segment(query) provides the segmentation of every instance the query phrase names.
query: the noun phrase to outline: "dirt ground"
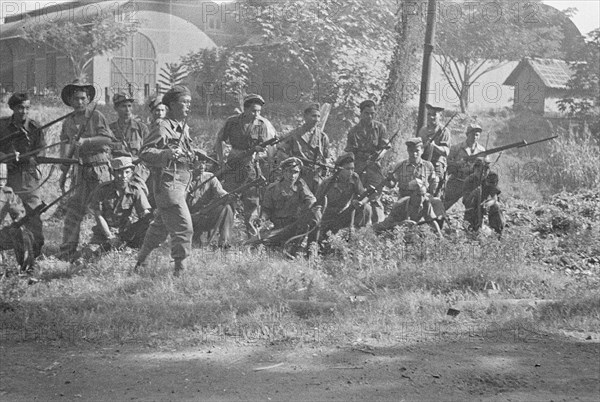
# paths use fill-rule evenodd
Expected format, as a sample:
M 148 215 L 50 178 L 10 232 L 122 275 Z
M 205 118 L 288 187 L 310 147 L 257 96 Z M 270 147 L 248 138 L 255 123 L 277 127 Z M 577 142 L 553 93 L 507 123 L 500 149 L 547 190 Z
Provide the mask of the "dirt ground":
M 83 343 L 65 344 L 3 340 L 0 344 L 0 401 L 90 400 L 123 401 L 127 400 L 162 401 L 196 400 L 211 401 L 237 400 L 290 401 L 434 400 L 549 401 L 598 400 L 600 393 L 600 344 L 598 336 L 550 336 L 531 333 L 505 333 L 500 336 L 488 337 L 475 334 L 438 339 L 387 342 L 387 346 L 361 342 L 340 346 L 320 346 L 316 343 L 223 342 L 219 344 L 179 347 L 160 347 L 121 345 L 109 347 Z

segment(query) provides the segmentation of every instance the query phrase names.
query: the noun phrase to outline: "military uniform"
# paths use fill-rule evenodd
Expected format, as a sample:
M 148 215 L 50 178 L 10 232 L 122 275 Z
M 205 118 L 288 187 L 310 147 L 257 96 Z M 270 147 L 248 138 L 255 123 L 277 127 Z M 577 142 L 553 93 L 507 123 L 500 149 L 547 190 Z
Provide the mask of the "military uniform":
M 467 158 L 478 153 L 485 151 L 485 147 L 476 142 L 470 147 L 464 140 L 462 143 L 452 146 L 448 158 L 449 167 L 448 171 L 450 175 L 446 187 L 444 202 L 445 209 L 447 210 L 453 206 L 464 195 L 463 190 L 463 185 L 464 181 L 473 171 L 473 163 L 467 162 Z
M 465 207 L 464 220 L 469 223 L 469 230 L 478 231 L 481 227 L 483 223 L 483 217 L 487 212 L 489 226 L 499 234 L 501 234 L 505 225 L 505 220 L 498 201 L 498 197 L 502 191 L 497 187 L 498 178 L 497 174 L 490 172 L 484 177 L 482 183 L 482 176 L 475 173 L 466 178 L 463 188 L 463 203 Z
M 350 152 L 354 154 L 356 158 L 355 163 L 355 171 L 359 173 L 360 179 L 364 186 L 370 186 L 377 187 L 384 179 L 381 165 L 379 161 L 369 162 L 368 159 L 373 155 L 387 146 L 388 142 L 386 127 L 382 122 L 374 121 L 368 125 L 361 121 L 348 132 L 345 152 Z M 380 195 L 376 195 L 371 198 L 371 203 L 373 210 L 373 222 L 382 220 L 384 215 L 383 206 L 380 200 Z
M 154 248 L 158 247 L 170 234 L 171 240 L 171 256 L 178 263 L 190 255 L 193 230 L 192 220 L 189 209 L 186 203 L 186 193 L 191 180 L 191 174 L 194 155 L 192 149 L 188 126 L 169 118 L 159 121 L 150 133 L 149 137 L 142 147 L 140 158 L 150 167 L 152 180 L 152 190 L 157 208 L 155 216 L 146 234 L 143 245 L 138 256 L 138 261 L 143 262 Z M 188 156 L 183 156 L 176 160 L 171 160 L 168 156 L 172 147 L 179 147 L 185 151 Z
M 204 210 L 211 202 L 227 195 L 220 182 L 212 173 L 207 172 L 203 172 L 194 179 L 199 183 L 205 183 L 188 196 L 194 231 L 193 242 L 199 244 L 201 243 L 201 236 L 203 232 L 208 232 L 208 238 L 211 239 L 218 230 L 219 233 L 219 246 L 229 246 L 234 217 L 233 209 L 230 203 L 226 201 L 222 204 L 208 210 Z
M 444 182 L 447 165 L 447 156 L 449 155 L 450 145 L 449 147 L 450 135 L 449 130 L 439 125 L 438 126 L 431 128 L 427 126 L 420 128 L 418 135 L 424 143 L 427 143 L 430 139 L 435 137 L 433 143 L 442 149 L 441 152 L 436 149 L 430 149 L 431 145 L 425 146 L 423 154 L 428 156 L 431 152 L 431 159 L 429 160 L 435 168 L 435 172 L 439 180 L 437 188 L 431 193 L 436 196 Z
M 65 119 L 63 123 L 60 139 L 71 141 L 87 122 L 86 128 L 81 136 L 82 139 L 88 139 L 77 150 L 75 156 L 81 160 L 83 166 L 74 166 L 74 175 L 71 186 L 76 188 L 68 202 L 63 232 L 63 243 L 60 251 L 66 256 L 74 253 L 79 242 L 80 226 L 87 209 L 90 195 L 99 184 L 112 181 L 109 165 L 111 154 L 110 144 L 115 140 L 107 120 L 100 111 L 86 109 L 84 113 L 72 115 Z
M 317 125 L 311 128 L 304 125 L 288 134 L 289 139 L 282 142 L 278 148 L 283 153 L 285 158 L 292 156 L 301 158 L 320 163 L 326 163 L 329 156 L 329 138 L 325 133 L 318 129 Z M 321 168 L 307 164 L 302 167 L 301 177 L 308 185 L 310 190 L 315 193 L 321 182 L 323 173 Z
M 42 202 L 40 189 L 42 177 L 36 165 L 30 163 L 30 159 L 33 155 L 20 160 L 8 162 L 8 172 L 7 183 L 19 196 L 23 202 L 28 213 L 40 206 Z M 41 148 L 46 145 L 43 132 L 39 131 L 40 124 L 31 119 L 26 119 L 23 123 L 22 127 L 27 133 L 23 132 L 18 136 L 6 141 L 5 137 L 15 132 L 21 131 L 21 126 L 14 121 L 13 116 L 0 118 L 0 154 L 24 153 Z M 44 243 L 44 238 L 41 218 L 38 214 L 30 220 L 26 227 L 32 232 L 34 238 L 33 251 L 34 257 L 41 255 L 41 250 Z M 43 156 L 44 152 L 40 151 L 37 156 Z
M 148 201 L 143 188 L 136 182 L 125 183 L 124 188 L 120 188 L 113 180 L 98 186 L 90 198 L 90 209 L 95 214 L 99 214 L 104 218 L 110 229 L 114 230 L 114 234 L 118 236 L 123 243 L 130 247 L 135 248 L 140 247 L 145 235 L 149 220 L 145 220 L 143 225 L 135 223 L 140 221 L 151 207 Z M 109 240 L 99 226 L 93 227 L 93 238 L 91 242 L 106 246 Z
M 428 185 L 428 191 L 431 195 L 437 187 L 438 183 L 438 178 L 431 163 L 420 158 L 412 164 L 409 160 L 405 160 L 399 163 L 394 169 L 392 175 L 398 186 L 399 194 L 399 198 L 408 196 L 413 192 L 409 189 L 409 185 L 412 180 L 417 179 Z
M 130 156 L 135 159 L 139 158 L 139 154 L 145 139 L 149 137 L 149 131 L 148 126 L 133 117 L 127 124 L 122 125 L 118 120 L 110 124 L 110 128 L 116 138 L 116 142 L 112 145 L 112 153 L 113 157 L 120 156 Z M 148 193 L 147 184 L 150 173 L 149 168 L 142 162 L 138 162 L 134 169 L 134 180 L 142 185 L 142 189 Z
M 269 150 L 257 155 L 260 159 L 258 170 L 250 158 L 242 160 L 241 155 L 263 142 L 274 138 L 276 134 L 269 121 L 261 116 L 248 123 L 244 121 L 244 113 L 228 118 L 219 136 L 218 141 L 229 143 L 232 148 L 227 158 L 227 164 L 233 168 L 221 177 L 225 191 L 232 191 L 249 181 L 256 179 L 261 174 L 268 176 L 270 167 L 265 159 L 270 159 Z M 243 192 L 240 196 L 243 207 L 247 234 L 252 228 L 249 222 L 258 214 L 259 200 L 259 190 L 254 187 Z
M 31 269 L 33 262 L 33 235 L 28 228 L 22 226 L 18 228 L 10 226 L 4 226 L 4 222 L 7 215 L 9 215 L 13 221 L 17 221 L 23 218 L 26 213 L 20 198 L 16 196 L 12 188 L 3 185 L 0 189 L 0 225 L 2 225 L 0 232 L 0 250 L 9 250 L 14 249 L 16 258 L 23 270 L 27 269 Z

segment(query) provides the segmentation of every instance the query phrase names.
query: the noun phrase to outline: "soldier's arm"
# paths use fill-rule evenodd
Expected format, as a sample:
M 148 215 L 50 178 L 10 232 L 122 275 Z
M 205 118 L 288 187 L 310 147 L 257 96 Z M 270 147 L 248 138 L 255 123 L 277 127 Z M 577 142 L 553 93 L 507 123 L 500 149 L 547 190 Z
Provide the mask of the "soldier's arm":
M 301 199 L 302 203 L 306 208 L 310 208 L 315 205 L 315 204 L 317 200 L 316 198 L 310 190 L 307 185 L 302 185 L 301 188 Z
M 93 126 L 95 135 L 93 136 L 82 136 L 79 140 L 78 144 L 83 152 L 104 151 L 104 147 L 110 146 L 116 139 L 109 127 L 109 124 L 104 115 L 95 110 L 88 124 Z M 87 130 L 83 133 L 87 133 Z
M 13 221 L 19 220 L 26 215 L 26 211 L 20 198 L 14 194 L 15 193 L 11 191 L 5 195 L 7 195 L 7 201 L 6 205 L 8 206 L 7 211 L 11 217 Z M 5 212 L 0 215 L 0 222 L 2 222 L 7 213 Z
M 434 194 L 437 188 L 438 182 L 439 184 L 439 179 L 436 174 L 432 164 L 428 179 L 429 186 L 428 191 L 430 194 Z
M 379 134 L 378 145 L 378 149 L 382 149 L 386 148 L 389 144 L 389 140 L 386 127 L 383 123 L 379 123 Z
M 160 121 L 158 124 L 154 125 L 148 137 L 147 141 L 145 141 L 140 152 L 140 158 L 151 166 L 158 167 L 166 167 L 171 159 L 173 158 L 173 151 L 168 148 L 166 139 L 168 135 L 167 125 L 167 121 Z
M 346 146 L 344 150 L 346 152 L 352 152 L 356 154 L 356 152 L 358 149 L 357 139 L 356 137 L 355 130 L 351 128 L 347 135 L 347 142 Z
M 212 181 L 211 179 L 209 183 L 213 186 L 215 193 L 217 197 L 221 197 L 227 195 L 228 193 L 229 192 L 225 191 L 217 177 L 213 176 Z
M 228 140 L 226 127 L 228 123 L 226 122 L 222 128 L 220 130 L 217 135 L 217 139 L 214 148 L 217 156 L 217 160 L 221 163 L 225 160 L 224 150 L 224 146 L 223 146 Z
M 151 210 L 151 206 L 144 191 L 140 189 L 136 189 L 136 197 L 134 205 L 135 210 L 138 217 L 140 219 L 148 214 Z

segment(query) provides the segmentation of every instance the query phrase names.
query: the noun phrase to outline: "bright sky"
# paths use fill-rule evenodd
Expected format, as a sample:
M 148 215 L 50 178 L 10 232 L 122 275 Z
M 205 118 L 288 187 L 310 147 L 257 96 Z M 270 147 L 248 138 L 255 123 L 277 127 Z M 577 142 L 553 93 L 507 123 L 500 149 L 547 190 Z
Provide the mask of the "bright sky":
M 573 18 L 575 25 L 580 29 L 581 33 L 585 35 L 594 29 L 600 27 L 600 0 L 572 0 L 568 1 L 560 0 L 543 0 L 543 2 L 552 6 L 560 10 L 573 7 L 578 9 L 577 13 Z M 72 1 L 70 0 L 0 0 L 0 19 L 7 15 L 16 14 L 20 12 L 29 11 L 42 8 L 48 5 Z M 198 0 L 202 2 L 207 0 Z

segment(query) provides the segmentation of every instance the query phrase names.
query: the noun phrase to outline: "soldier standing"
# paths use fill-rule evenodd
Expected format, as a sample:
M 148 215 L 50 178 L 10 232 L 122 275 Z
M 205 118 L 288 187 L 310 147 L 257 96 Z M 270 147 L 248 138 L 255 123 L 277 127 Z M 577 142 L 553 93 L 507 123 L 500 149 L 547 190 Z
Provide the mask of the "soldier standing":
M 345 151 L 353 153 L 356 158 L 355 164 L 361 180 L 364 186 L 371 186 L 376 187 L 385 179 L 382 172 L 381 164 L 379 160 L 373 160 L 373 157 L 388 146 L 388 140 L 385 124 L 374 120 L 376 113 L 376 105 L 374 101 L 370 100 L 366 100 L 359 104 L 360 112 L 360 122 L 348 132 Z M 376 194 L 369 199 L 372 207 L 372 223 L 380 222 L 384 217 L 384 211 L 383 206 L 380 200 L 381 196 Z
M 262 175 L 268 176 L 269 172 L 265 170 L 270 170 L 274 149 L 264 149 L 258 145 L 277 136 L 270 122 L 265 118 L 261 116 L 262 107 L 265 103 L 261 95 L 251 94 L 244 98 L 243 112 L 227 119 L 226 123 L 219 133 L 215 148 L 219 164 L 224 161 L 223 147 L 225 142 L 231 145 L 231 150 L 227 156 L 227 164 L 233 168 L 224 174 L 222 178 L 225 190 L 232 191 L 249 181 L 253 180 Z M 243 207 L 244 220 L 248 237 L 252 235 L 253 229 L 251 221 L 258 216 L 259 198 L 259 190 L 254 187 L 243 192 L 240 196 Z M 246 157 L 250 153 L 252 157 Z
M 143 245 L 139 252 L 134 272 L 145 265 L 148 255 L 169 236 L 171 237 L 171 256 L 175 261 L 174 275 L 178 277 L 184 269 L 184 260 L 190 255 L 193 230 L 192 220 L 189 209 L 186 203 L 186 193 L 191 180 L 191 175 L 195 155 L 192 149 L 189 128 L 186 123 L 191 107 L 191 92 L 187 87 L 178 85 L 170 89 L 163 97 L 163 102 L 168 108 L 167 116 L 153 127 L 149 137 L 142 147 L 140 157 L 151 169 L 153 193 L 157 208 L 156 215 L 145 236 Z
M 74 176 L 72 180 L 72 187 L 75 186 L 75 191 L 67 203 L 65 221 L 63 231 L 63 243 L 60 247 L 60 258 L 69 258 L 73 256 L 77 248 L 79 241 L 81 223 L 87 210 L 89 196 L 98 185 L 111 180 L 110 167 L 110 146 L 115 139 L 110 130 L 108 122 L 102 113 L 96 110 L 89 110 L 88 105 L 94 98 L 96 93 L 93 85 L 77 81 L 72 84 L 66 85 L 61 92 L 62 101 L 74 109 L 74 114 L 65 119 L 63 123 L 60 139 L 70 143 L 61 145 L 61 155 L 64 159 L 73 155 L 71 147 L 75 147 L 74 155 L 81 160 L 83 166 L 74 166 Z M 64 178 L 70 166 L 62 165 Z
M 473 171 L 475 159 L 471 158 L 474 155 L 485 151 L 484 147 L 477 142 L 482 131 L 482 127 L 477 124 L 471 124 L 467 127 L 466 134 L 466 140 L 451 147 L 448 158 L 448 173 L 450 176 L 447 183 L 444 201 L 444 206 L 446 210 L 452 207 L 463 195 L 463 184 L 465 180 Z M 486 157 L 476 159 L 488 160 Z
M 8 105 L 13 112 L 12 116 L 0 118 L 0 154 L 24 153 L 37 150 L 46 145 L 43 132 L 39 130 L 40 125 L 35 121 L 29 118 L 29 114 L 31 103 L 28 93 L 15 93 L 8 99 Z M 38 153 L 21 159 L 17 158 L 7 164 L 8 172 L 8 186 L 19 195 L 24 204 L 26 212 L 29 213 L 42 204 L 40 188 L 41 184 L 41 175 L 37 167 L 36 156 L 43 156 L 44 151 L 39 151 Z M 33 257 L 36 258 L 41 255 L 41 251 L 44 244 L 44 239 L 42 223 L 40 215 L 36 215 L 28 222 L 27 227 L 32 233 L 34 237 L 33 250 Z
M 300 127 L 292 131 L 280 145 L 277 149 L 283 153 L 285 158 L 292 156 L 312 161 L 316 163 L 326 163 L 329 156 L 329 139 L 326 133 L 320 130 L 318 123 L 321 116 L 319 104 L 312 104 L 304 110 L 304 124 Z M 305 164 L 302 169 L 301 177 L 307 184 L 314 194 L 322 180 L 322 169 L 315 165 Z
M 149 217 L 151 208 L 144 191 L 140 184 L 133 180 L 134 166 L 131 158 L 127 156 L 112 158 L 111 165 L 114 180 L 99 185 L 91 196 L 90 208 L 96 219 L 97 226 L 93 228 L 93 238 L 91 243 L 99 244 L 106 251 L 124 244 L 135 249 L 141 246 L 149 223 Z
M 447 159 L 450 148 L 449 144 L 450 140 L 450 131 L 441 125 L 441 115 L 444 110 L 444 108 L 427 104 L 427 125 L 419 130 L 418 135 L 423 142 L 423 158 L 431 162 L 439 179 L 438 186 L 432 194 L 437 197 L 444 184 L 447 164 Z

